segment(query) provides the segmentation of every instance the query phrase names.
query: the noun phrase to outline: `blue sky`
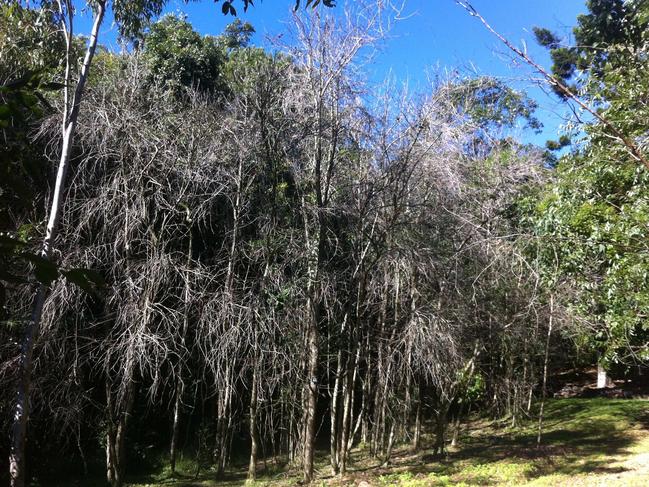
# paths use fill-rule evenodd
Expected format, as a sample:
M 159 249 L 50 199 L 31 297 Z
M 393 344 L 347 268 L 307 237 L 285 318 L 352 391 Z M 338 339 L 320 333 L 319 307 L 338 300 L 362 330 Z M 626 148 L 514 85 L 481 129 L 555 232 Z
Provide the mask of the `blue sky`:
M 563 119 L 568 113 L 566 106 L 536 86 L 530 78 L 538 78 L 527 66 L 516 65 L 504 46 L 475 19 L 451 0 L 405 0 L 400 20 L 394 23 L 388 39 L 384 42 L 370 69 L 370 80 L 378 82 L 391 73 L 398 81 L 407 82 L 413 91 L 426 89 L 427 72 L 458 69 L 461 73 L 497 76 L 528 92 L 539 104 L 537 116 L 546 127 L 541 135 L 524 134 L 525 140 L 540 144 L 549 138 L 554 138 Z M 494 27 L 519 46 L 525 43 L 529 52 L 546 67 L 551 64 L 547 53 L 535 45 L 531 31 L 533 26 L 543 26 L 567 35 L 574 24 L 578 14 L 585 12 L 584 0 L 473 0 L 473 5 Z M 252 42 L 258 45 L 266 45 L 266 36 L 280 34 L 285 28 L 285 23 L 294 4 L 294 0 L 256 0 L 255 5 L 245 13 L 240 9 L 238 17 L 253 24 L 257 32 Z M 186 3 L 181 0 L 170 0 L 165 12 L 183 12 L 196 30 L 204 34 L 218 35 L 233 18 L 221 15 L 220 5 L 206 0 Z M 117 49 L 116 30 L 109 18 L 102 29 L 100 42 Z M 76 26 L 80 32 L 87 33 L 90 23 L 88 15 L 82 15 Z M 345 2 L 340 0 L 335 11 L 339 11 Z M 393 0 L 398 3 L 404 0 Z

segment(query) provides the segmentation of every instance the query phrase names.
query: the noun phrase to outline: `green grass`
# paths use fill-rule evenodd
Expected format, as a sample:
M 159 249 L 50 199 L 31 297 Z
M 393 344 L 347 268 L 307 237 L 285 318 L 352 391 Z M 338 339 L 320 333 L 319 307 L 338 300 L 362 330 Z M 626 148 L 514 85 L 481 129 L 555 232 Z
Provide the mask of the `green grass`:
M 649 485 L 649 402 L 641 400 L 584 399 L 560 399 L 548 401 L 541 448 L 536 447 L 537 425 L 535 420 L 519 428 L 498 428 L 495 422 L 475 421 L 461 446 L 444 460 L 435 462 L 424 455 L 417 460 L 394 467 L 404 471 L 380 476 L 381 485 L 409 487 L 454 485 L 459 486 L 492 486 L 619 485 Z
M 344 486 L 358 484 L 362 479 L 372 486 L 424 487 L 461 486 L 577 486 L 581 485 L 642 486 L 649 485 L 649 401 L 605 399 L 556 399 L 547 402 L 542 446 L 536 447 L 537 425 L 535 418 L 518 428 L 502 428 L 498 422 L 476 419 L 464 428 L 459 447 L 451 451 L 445 459 L 432 458 L 425 449 L 417 455 L 405 447 L 395 449 L 393 463 L 387 467 L 380 467 L 378 461 L 368 458 L 366 452 L 356 449 L 352 455 L 350 472 L 343 478 L 331 477 L 325 452 L 319 452 L 317 466 L 320 477 L 313 485 Z M 156 486 L 185 487 L 226 486 L 245 485 L 245 469 L 231 471 L 224 480 L 217 483 L 210 472 L 204 472 L 197 480 L 193 478 L 197 466 L 189 459 L 180 459 L 178 465 L 179 476 L 172 478 L 165 469 L 155 475 L 134 479 L 133 487 Z M 300 477 L 300 471 L 273 470 L 269 472 L 261 472 L 258 480 L 250 485 L 279 487 L 296 485 Z

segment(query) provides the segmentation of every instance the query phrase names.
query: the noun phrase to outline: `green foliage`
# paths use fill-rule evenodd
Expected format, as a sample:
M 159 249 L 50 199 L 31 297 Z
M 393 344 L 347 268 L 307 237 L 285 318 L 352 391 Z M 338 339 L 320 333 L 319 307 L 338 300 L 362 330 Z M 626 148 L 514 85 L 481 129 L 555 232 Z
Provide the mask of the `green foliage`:
M 13 167 L 26 161 L 22 150 L 28 149 L 27 132 L 32 122 L 42 116 L 44 107 L 48 106 L 43 96 L 43 90 L 56 89 L 58 85 L 43 82 L 39 73 L 30 72 L 15 82 L 0 87 L 0 129 L 3 133 L 2 150 L 0 157 L 0 171 L 3 176 L 3 186 L 2 197 L 6 198 L 7 192 L 21 193 L 21 189 L 17 181 L 11 181 L 12 177 L 24 171 L 24 168 Z M 11 183 L 4 187 L 4 181 Z
M 642 317 L 649 313 L 649 255 L 647 251 L 649 212 L 649 179 L 645 171 L 633 162 L 611 164 L 605 151 L 592 150 L 583 155 L 563 157 L 558 166 L 556 182 L 546 190 L 535 210 L 535 232 L 538 238 L 539 256 L 547 272 L 571 283 L 578 291 L 573 307 L 584 318 L 597 324 L 598 332 L 590 336 L 590 343 L 594 350 L 603 351 L 610 360 L 623 361 L 631 349 L 644 359 L 649 359 L 647 344 L 649 329 Z
M 0 128 L 3 134 L 0 155 L 0 173 L 2 177 L 0 187 L 0 285 L 4 297 L 4 283 L 11 284 L 28 282 L 21 274 L 25 263 L 30 263 L 35 279 L 42 284 L 49 285 L 61 276 L 88 292 L 93 293 L 104 284 L 101 277 L 93 271 L 86 269 L 75 269 L 61 270 L 54 262 L 27 250 L 36 233 L 34 224 L 23 224 L 14 232 L 14 213 L 26 212 L 38 200 L 36 191 L 44 186 L 45 172 L 43 161 L 36 153 L 27 133 L 35 122 L 43 116 L 43 111 L 52 109 L 44 96 L 47 92 L 57 91 L 63 88 L 61 84 L 44 81 L 42 72 L 28 72 L 20 79 L 10 84 L 0 87 Z
M 484 394 L 486 390 L 486 383 L 484 378 L 481 373 L 476 373 L 471 376 L 470 380 L 468 380 L 465 386 L 465 392 L 462 398 L 464 402 L 471 403 L 475 402 L 481 399 Z
M 19 2 L 0 3 L 0 83 L 8 83 L 25 77 L 34 72 L 46 74 L 50 77 L 58 72 L 62 66 L 64 47 L 63 39 L 58 30 L 55 13 L 47 4 L 39 9 L 28 8 Z
M 588 13 L 578 16 L 577 25 L 573 30 L 574 46 L 561 46 L 559 38 L 547 29 L 535 27 L 534 33 L 538 43 L 549 49 L 553 62 L 552 73 L 568 87 L 574 80 L 577 70 L 585 71 L 590 77 L 587 83 L 587 91 L 593 96 L 600 96 L 601 82 L 609 70 L 629 67 L 629 57 L 641 47 L 647 39 L 647 29 L 649 25 L 649 3 L 644 0 L 589 0 L 587 3 Z M 562 97 L 567 97 L 560 88 L 554 87 L 555 92 Z M 573 86 L 573 91 L 577 90 L 579 86 Z
M 546 149 L 553 151 L 557 151 L 571 144 L 571 140 L 569 136 L 565 135 L 561 135 L 558 140 L 550 140 L 546 141 Z
M 498 79 L 489 77 L 480 77 L 459 83 L 451 92 L 452 102 L 467 116 L 483 130 L 493 130 L 497 128 L 513 128 L 517 122 L 521 121 L 525 122 L 525 128 L 530 128 L 537 131 L 542 128 L 542 123 L 533 115 L 537 107 L 536 102 L 523 93 L 512 88 Z
M 268 86 L 270 80 L 263 79 L 266 74 L 279 71 L 289 61 L 281 56 L 272 56 L 261 48 L 249 47 L 233 50 L 229 53 L 227 61 L 223 67 L 223 76 L 230 90 L 243 96 L 253 95 L 260 86 Z M 282 84 L 281 80 L 273 80 L 277 91 L 281 91 Z M 269 94 L 274 93 L 271 90 Z
M 227 26 L 222 36 L 225 46 L 229 49 L 243 48 L 248 47 L 251 38 L 255 31 L 254 27 L 250 23 L 246 22 L 245 23 L 238 19 Z
M 39 198 L 39 192 L 45 187 L 46 166 L 29 137 L 29 132 L 37 121 L 41 118 L 47 105 L 43 95 L 46 90 L 57 89 L 56 85 L 42 81 L 41 75 L 37 73 L 27 73 L 19 80 L 7 85 L 0 87 L 0 230 L 4 242 L 0 246 L 0 281 L 14 283 L 23 281 L 22 272 L 16 265 L 21 260 L 19 255 L 25 245 L 29 240 L 31 225 L 24 225 L 15 232 L 17 224 L 16 216 L 31 213 Z
M 118 27 L 120 36 L 130 40 L 139 38 L 150 21 L 160 15 L 166 3 L 166 0 L 113 0 L 112 5 L 113 16 Z
M 190 23 L 183 18 L 171 15 L 167 15 L 152 25 L 145 39 L 144 58 L 154 79 L 175 93 L 180 94 L 184 88 L 191 87 L 210 93 L 222 93 L 224 89 L 224 83 L 222 77 L 222 71 L 225 60 L 225 54 L 217 38 L 207 36 L 202 36 L 194 30 Z
M 558 37 L 548 29 L 534 26 L 533 30 L 536 40 L 541 46 L 551 49 L 555 49 L 559 47 L 560 41 Z
M 592 123 L 586 127 L 586 143 L 580 151 L 565 155 L 558 161 L 555 179 L 540 196 L 533 214 L 533 231 L 539 240 L 536 249 L 550 282 L 565 282 L 575 290 L 570 306 L 590 325 L 577 340 L 614 362 L 649 359 L 649 329 L 645 318 L 649 312 L 649 262 L 647 240 L 649 236 L 649 174 L 620 144 L 611 143 L 613 136 L 608 125 Z M 589 13 L 579 17 L 574 31 L 576 47 L 558 48 L 553 37 L 541 29 L 537 30 L 537 40 L 551 49 L 554 74 L 566 81 L 578 69 L 586 71 L 582 82 L 592 97 L 602 104 L 601 113 L 609 122 L 646 152 L 649 109 L 646 103 L 649 89 L 646 27 L 649 13 L 649 3 L 641 1 L 593 0 L 588 3 Z M 557 141 L 547 141 L 548 151 L 558 151 L 570 142 L 566 137 Z
M 552 61 L 553 59 L 552 73 L 558 78 L 565 82 L 569 79 L 572 78 L 576 71 L 577 55 L 574 49 L 563 47 L 559 47 L 552 50 Z M 561 92 L 562 97 L 566 95 Z

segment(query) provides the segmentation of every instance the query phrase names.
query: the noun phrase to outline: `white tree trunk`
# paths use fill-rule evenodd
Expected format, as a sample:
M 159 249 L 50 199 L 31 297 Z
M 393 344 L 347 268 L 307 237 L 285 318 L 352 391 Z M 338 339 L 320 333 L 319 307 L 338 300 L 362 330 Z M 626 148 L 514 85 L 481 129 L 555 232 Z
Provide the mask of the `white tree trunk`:
M 603 389 L 607 387 L 608 383 L 608 378 L 607 373 L 605 369 L 602 364 L 598 362 L 597 369 L 597 389 Z
M 47 289 L 42 283 L 36 293 L 30 319 L 25 328 L 19 360 L 19 380 L 17 390 L 12 429 L 12 440 L 9 463 L 11 487 L 23 487 L 25 483 L 25 449 L 27 422 L 29 415 L 29 401 L 33 363 L 32 359 L 34 342 L 38 335 Z M 105 0 L 96 3 L 96 10 L 92 30 L 72 102 L 72 108 L 69 114 L 65 112 L 61 154 L 48 221 L 40 255 L 49 260 L 56 234 L 63 204 L 63 196 L 70 157 L 71 148 L 77 122 L 80 104 L 97 44 L 99 29 L 103 21 L 105 10 Z

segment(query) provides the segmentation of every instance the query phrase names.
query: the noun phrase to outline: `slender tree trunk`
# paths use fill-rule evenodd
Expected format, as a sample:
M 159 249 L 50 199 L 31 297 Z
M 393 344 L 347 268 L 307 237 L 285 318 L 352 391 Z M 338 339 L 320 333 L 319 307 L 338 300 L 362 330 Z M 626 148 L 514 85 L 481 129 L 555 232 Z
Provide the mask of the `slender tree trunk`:
M 436 434 L 436 440 L 434 452 L 437 455 L 443 455 L 445 452 L 445 438 L 447 423 L 447 406 L 440 406 L 440 410 L 437 415 Z
M 304 463 L 303 467 L 304 481 L 310 483 L 313 479 L 313 464 L 315 440 L 315 419 L 317 403 L 317 365 L 319 352 L 318 347 L 317 325 L 313 319 L 309 325 L 308 338 L 308 374 L 306 387 L 307 405 L 305 423 L 304 454 Z
M 116 474 L 115 471 L 117 467 L 114 462 L 116 456 L 115 449 L 115 432 L 110 426 L 106 436 L 106 479 L 108 484 L 112 486 L 114 483 Z
M 388 352 L 386 350 L 386 360 L 389 361 L 385 371 L 385 375 L 383 379 L 383 387 L 377 390 L 381 397 L 380 404 L 381 402 L 380 423 L 380 448 L 382 453 L 386 453 L 388 444 L 391 438 L 394 434 L 394 420 L 392 420 L 392 425 L 389 431 L 388 430 L 388 395 L 390 381 L 392 374 L 392 362 L 389 358 Z M 396 328 L 393 329 L 388 343 L 392 343 L 395 335 Z
M 394 443 L 395 433 L 395 424 L 393 420 L 390 427 L 390 431 L 387 444 L 385 456 L 382 464 L 384 467 L 388 465 L 390 461 L 393 447 Z
M 333 475 L 337 475 L 339 471 L 339 463 L 338 446 L 339 442 L 338 421 L 338 401 L 342 372 L 342 350 L 339 350 L 337 356 L 336 376 L 334 382 L 334 387 L 331 399 L 330 414 L 330 462 Z
M 175 476 L 176 470 L 177 447 L 179 431 L 181 400 L 184 388 L 180 376 L 177 381 L 175 392 L 175 398 L 173 418 L 172 433 L 170 448 L 170 466 L 171 474 Z
M 176 465 L 177 447 L 182 400 L 184 389 L 184 384 L 182 378 L 184 367 L 183 359 L 181 359 L 178 368 L 178 374 L 175 392 L 175 400 L 173 417 L 172 434 L 170 449 L 170 466 L 171 474 L 174 475 L 176 471 Z M 190 268 L 192 260 L 193 242 L 191 224 L 191 219 L 188 217 L 189 231 L 189 237 L 186 266 L 184 296 L 184 307 L 183 326 L 180 339 L 181 343 L 181 352 L 184 355 L 186 338 L 189 326 L 190 300 Z
M 225 367 L 225 383 L 219 392 L 217 402 L 216 439 L 213 454 L 213 459 L 216 465 L 216 474 L 217 478 L 222 476 L 229 459 L 230 427 L 232 419 L 230 405 L 233 393 L 232 365 L 228 362 Z M 235 263 L 237 255 L 238 234 L 240 224 L 243 177 L 243 159 L 239 158 L 235 183 L 235 199 L 232 209 L 232 236 L 230 244 L 224 287 L 224 305 L 229 316 L 234 313 L 234 283 Z M 238 326 L 238 322 L 231 325 Z
M 421 406 L 422 402 L 421 397 L 421 387 L 418 383 L 417 392 L 417 403 L 415 419 L 415 428 L 413 436 L 413 448 L 416 452 L 420 449 L 421 443 Z
M 253 368 L 253 373 L 250 404 L 249 411 L 250 417 L 250 421 L 249 425 L 250 429 L 251 451 L 248 472 L 248 480 L 253 481 L 256 479 L 257 447 L 257 437 L 256 433 L 257 427 L 257 402 L 258 398 L 257 387 L 257 368 L 256 364 Z
M 367 445 L 369 438 L 369 431 L 370 427 L 369 422 L 369 415 L 368 411 L 371 397 L 372 371 L 372 361 L 370 356 L 369 337 L 368 338 L 368 343 L 366 349 L 367 358 L 366 361 L 366 368 L 365 379 L 362 386 L 361 412 L 359 418 L 361 421 L 361 442 L 366 445 Z
M 11 449 L 9 459 L 9 468 L 12 487 L 23 487 L 25 483 L 25 449 L 28 417 L 29 417 L 29 400 L 33 367 L 33 346 L 39 332 L 43 308 L 47 292 L 47 287 L 40 283 L 35 295 L 31 316 L 25 327 L 19 359 L 18 383 L 13 418 Z M 76 127 L 81 100 L 97 45 L 99 29 L 103 21 L 105 10 L 105 1 L 99 1 L 96 5 L 96 11 L 89 41 L 72 102 L 72 108 L 69 115 L 64 114 L 64 125 L 61 153 L 47 227 L 40 254 L 44 259 L 49 259 L 57 232 L 63 203 L 66 177 L 69 166 L 71 149 Z
M 126 435 L 127 426 L 133 409 L 135 398 L 135 381 L 131 376 L 128 381 L 124 399 L 125 402 L 121 405 L 113 402 L 112 397 L 112 393 L 108 385 L 107 390 L 108 428 L 106 442 L 106 455 L 107 479 L 112 487 L 121 487 L 123 484 L 125 471 Z
M 353 423 L 354 426 L 350 433 L 347 445 L 347 451 L 349 452 L 352 448 L 356 436 L 359 430 L 362 430 L 366 414 L 365 415 L 366 399 L 365 388 L 366 384 L 363 382 L 361 389 L 361 407 L 354 425 L 353 419 L 355 388 L 352 391 L 352 399 L 350 413 L 352 416 L 350 419 L 350 428 Z M 359 339 L 357 357 L 360 361 L 361 349 L 361 342 Z M 358 362 L 355 367 L 355 376 L 360 376 L 359 365 Z M 354 379 L 352 386 L 354 387 L 356 380 Z M 365 441 L 363 438 L 361 433 L 361 441 Z
M 372 430 L 371 446 L 370 450 L 373 455 L 376 456 L 383 452 L 386 424 L 385 419 L 387 404 L 387 399 L 385 393 L 387 387 L 389 372 L 386 371 L 386 362 L 390 361 L 383 356 L 388 354 L 388 345 L 380 342 L 378 345 L 376 381 L 373 404 L 373 414 L 374 424 Z M 381 338 L 385 336 L 388 298 L 388 271 L 384 269 L 381 303 L 379 311 L 380 333 Z
M 609 379 L 606 370 L 602 364 L 600 359 L 597 364 L 597 389 L 603 389 L 607 387 Z
M 319 329 L 320 321 L 322 315 L 320 285 L 319 281 L 321 268 L 325 255 L 325 229 L 326 225 L 324 214 L 320 212 L 318 216 L 318 230 L 315 248 L 308 254 L 315 254 L 315 263 L 309 266 L 307 273 L 309 277 L 307 288 L 307 309 L 309 313 L 308 323 L 306 329 L 306 348 L 307 352 L 306 363 L 306 383 L 303 389 L 304 401 L 303 450 L 303 480 L 308 483 L 312 481 L 314 469 L 313 464 L 316 431 L 315 422 L 318 394 Z M 321 211 L 324 206 L 322 195 L 319 169 L 322 156 L 316 156 L 316 184 L 318 207 Z M 310 241 L 305 201 L 303 196 L 302 203 L 305 231 L 305 240 L 308 246 Z
M 81 442 L 81 425 L 79 422 L 77 430 L 77 448 L 81 458 L 83 467 L 83 473 L 84 477 L 87 476 L 88 472 L 88 468 L 87 463 L 85 452 Z
M 132 384 L 129 389 L 126 408 L 123 415 L 120 416 L 117 426 L 115 440 L 116 466 L 115 475 L 113 487 L 120 487 L 123 485 L 125 472 L 126 448 L 126 432 L 134 401 L 134 387 Z
M 340 457 L 340 473 L 344 474 L 346 470 L 348 453 L 351 448 L 351 444 L 353 440 L 350 436 L 350 430 L 352 425 L 353 417 L 354 391 L 356 381 L 359 359 L 360 361 L 360 348 L 356 352 L 353 369 L 350 374 L 349 370 L 343 393 L 343 401 L 344 407 L 343 414 L 341 438 Z
M 288 419 L 288 430 L 286 439 L 287 443 L 287 461 L 290 466 L 295 462 L 295 423 L 291 408 Z M 296 397 L 293 397 L 294 402 Z
M 457 447 L 458 441 L 461 426 L 462 404 L 458 408 L 457 415 L 456 415 L 453 427 L 453 433 L 451 443 L 451 447 Z
M 379 353 L 377 359 L 378 368 L 377 372 L 375 388 L 373 396 L 373 404 L 372 419 L 370 445 L 370 453 L 374 456 L 378 455 L 379 449 L 380 430 L 382 423 L 382 411 L 383 413 L 382 403 L 380 399 L 380 392 L 382 389 L 382 375 L 381 366 L 382 360 L 381 353 L 382 345 L 378 344 Z
M 217 477 L 222 476 L 228 461 L 228 457 L 231 417 L 232 381 L 232 371 L 230 366 L 227 365 L 225 375 L 225 384 L 217 403 L 217 431 L 214 455 L 214 461 L 216 465 L 216 473 Z
M 353 387 L 353 383 L 348 379 L 346 379 L 343 391 L 343 412 L 340 436 L 339 457 L 339 473 L 346 473 L 346 463 L 348 452 L 348 440 L 351 416 L 350 412 L 352 401 L 352 395 L 351 390 Z
M 553 324 L 554 300 L 554 295 L 550 294 L 550 314 L 549 318 L 548 331 L 546 339 L 543 374 L 542 385 L 542 397 L 539 412 L 537 442 L 537 446 L 540 446 L 542 437 L 542 428 L 544 416 L 544 409 L 547 390 L 547 378 L 549 358 L 549 350 Z
M 117 467 L 115 459 L 117 458 L 116 451 L 116 429 L 112 399 L 112 394 L 108 382 L 106 385 L 107 407 L 107 421 L 106 446 L 106 479 L 108 484 L 113 485 L 116 475 L 116 471 Z

